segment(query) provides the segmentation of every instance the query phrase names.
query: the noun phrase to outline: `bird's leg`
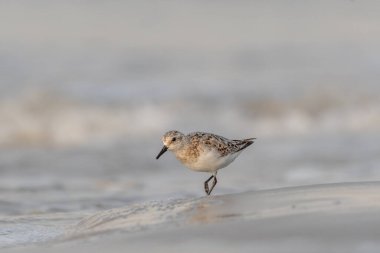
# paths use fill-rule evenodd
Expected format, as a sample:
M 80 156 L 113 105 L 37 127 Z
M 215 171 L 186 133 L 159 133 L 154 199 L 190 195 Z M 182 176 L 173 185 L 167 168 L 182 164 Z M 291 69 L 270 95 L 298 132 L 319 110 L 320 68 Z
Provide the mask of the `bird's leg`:
M 213 185 L 212 183 L 211 189 L 210 189 L 208 194 L 212 194 L 211 193 L 213 189 L 217 183 L 216 172 L 215 173 L 213 176 L 214 180 L 213 181 Z
M 208 183 L 213 177 L 214 179 L 214 175 L 211 176 L 211 177 L 207 179 L 204 183 L 204 188 L 207 195 L 210 195 L 211 191 L 209 191 Z
M 216 179 L 217 172 L 216 172 L 209 178 L 207 178 L 209 179 L 205 181 L 204 185 L 205 191 L 207 195 L 211 195 L 210 194 L 217 183 L 217 177 Z M 210 190 L 209 191 L 208 183 L 213 177 L 213 180 L 214 178 L 213 183 Z

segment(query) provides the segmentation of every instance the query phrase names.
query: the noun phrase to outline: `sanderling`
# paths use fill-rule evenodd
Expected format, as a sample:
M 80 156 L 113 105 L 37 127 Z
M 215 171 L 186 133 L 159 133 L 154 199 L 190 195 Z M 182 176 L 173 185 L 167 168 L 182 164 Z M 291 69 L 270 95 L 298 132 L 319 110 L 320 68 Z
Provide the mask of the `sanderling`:
M 196 171 L 213 173 L 211 174 L 213 175 L 204 182 L 204 188 L 207 195 L 211 195 L 210 194 L 217 183 L 216 175 L 218 170 L 227 166 L 238 157 L 242 150 L 251 145 L 256 138 L 252 138 L 240 140 L 232 140 L 210 133 L 196 132 L 185 135 L 178 131 L 168 131 L 163 135 L 162 140 L 164 145 L 162 149 L 159 153 L 156 158 L 157 159 L 168 150 L 172 151 L 180 162 L 190 169 Z M 208 182 L 212 179 L 214 179 L 210 190 L 209 188 Z

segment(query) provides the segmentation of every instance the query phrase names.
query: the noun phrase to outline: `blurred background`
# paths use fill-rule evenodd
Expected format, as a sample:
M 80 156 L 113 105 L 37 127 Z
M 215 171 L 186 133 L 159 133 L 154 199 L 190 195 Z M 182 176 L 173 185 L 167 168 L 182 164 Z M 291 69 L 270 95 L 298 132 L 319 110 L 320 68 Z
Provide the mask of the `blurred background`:
M 213 132 L 229 138 L 257 137 L 257 142 L 243 153 L 234 163 L 220 172 L 215 194 L 221 194 L 296 185 L 352 181 L 380 180 L 380 84 L 380 2 L 375 1 L 140 1 L 0 1 L 0 215 L 41 214 L 106 209 L 140 201 L 204 195 L 203 183 L 210 175 L 193 172 L 185 168 L 169 153 L 156 162 L 155 157 L 162 147 L 161 137 L 164 132 L 174 129 L 184 132 L 200 131 Z

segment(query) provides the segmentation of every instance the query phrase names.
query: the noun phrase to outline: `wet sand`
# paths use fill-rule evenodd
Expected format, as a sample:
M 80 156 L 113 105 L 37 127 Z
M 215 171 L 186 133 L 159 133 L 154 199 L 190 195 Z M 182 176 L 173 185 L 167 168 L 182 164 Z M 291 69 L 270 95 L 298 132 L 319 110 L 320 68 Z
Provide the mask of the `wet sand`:
M 229 252 L 233 251 L 246 252 L 258 251 L 263 252 L 378 252 L 380 245 L 379 241 L 380 235 L 380 182 L 364 182 L 360 183 L 345 183 L 294 187 L 197 198 L 148 202 L 99 212 L 85 217 L 79 222 L 67 228 L 64 234 L 50 242 L 12 249 L 8 252 L 121 252 L 141 250 L 145 252 L 191 252 L 198 251 Z

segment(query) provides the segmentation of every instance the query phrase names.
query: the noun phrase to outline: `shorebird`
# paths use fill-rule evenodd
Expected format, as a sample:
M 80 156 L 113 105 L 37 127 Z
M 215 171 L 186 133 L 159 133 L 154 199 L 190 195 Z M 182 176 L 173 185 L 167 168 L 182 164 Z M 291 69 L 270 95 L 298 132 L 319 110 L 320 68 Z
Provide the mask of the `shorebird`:
M 157 159 L 168 150 L 172 151 L 180 162 L 191 170 L 202 172 L 208 172 L 213 174 L 204 183 L 204 189 L 207 195 L 211 193 L 217 183 L 216 175 L 218 170 L 227 166 L 237 158 L 243 150 L 252 144 L 256 138 L 251 138 L 240 140 L 231 140 L 221 136 L 209 133 L 199 132 L 190 133 L 186 135 L 176 130 L 172 130 L 165 133 L 162 138 L 162 141 L 164 145 L 156 158 Z M 210 189 L 208 183 L 213 178 L 213 182 Z

